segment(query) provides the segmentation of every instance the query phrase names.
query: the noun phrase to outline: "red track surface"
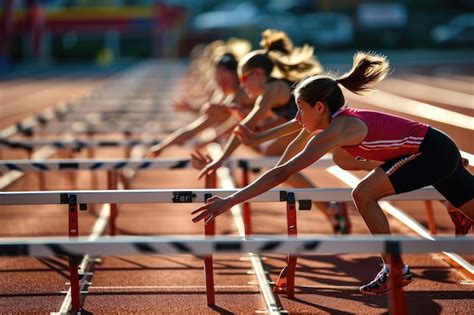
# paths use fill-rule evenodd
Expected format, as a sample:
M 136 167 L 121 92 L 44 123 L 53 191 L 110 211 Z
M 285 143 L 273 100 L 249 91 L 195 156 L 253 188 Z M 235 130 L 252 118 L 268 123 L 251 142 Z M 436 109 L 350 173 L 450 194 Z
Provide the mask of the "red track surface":
M 83 307 L 94 314 L 120 313 L 248 313 L 266 309 L 253 275 L 247 272 L 251 269 L 249 261 L 236 255 L 221 255 L 213 257 L 216 289 L 216 307 L 207 307 L 202 259 L 191 255 L 168 256 L 137 256 L 105 257 L 96 267 Z M 358 286 L 371 280 L 380 269 L 380 259 L 375 256 L 347 254 L 299 257 L 296 275 L 296 294 L 294 299 L 279 296 L 282 307 L 291 313 L 385 313 L 388 309 L 386 297 L 367 297 L 359 293 Z M 57 258 L 44 259 L 26 258 L 0 258 L 0 313 L 48 313 L 59 309 L 68 286 L 67 261 Z M 438 255 L 410 255 L 404 257 L 416 279 L 405 289 L 409 313 L 429 314 L 438 313 L 473 313 L 472 285 L 461 284 L 465 278 Z M 192 224 L 189 213 L 194 205 L 158 204 L 131 204 L 121 206 L 117 223 L 118 233 L 125 235 L 161 235 L 174 234 L 203 235 L 203 224 Z M 7 104 L 18 104 L 8 109 L 10 114 L 1 116 L 0 126 L 6 126 L 18 119 L 69 98 L 73 87 L 82 93 L 98 86 L 98 82 L 65 82 L 53 84 L 55 93 L 44 92 L 54 89 L 43 81 L 38 82 L 0 82 L 0 91 L 9 91 Z M 0 208 L 1 232 L 1 237 L 67 235 L 67 208 L 58 206 L 10 206 Z M 196 181 L 197 171 L 191 170 L 141 171 L 134 180 L 132 188 L 202 188 L 203 184 Z M 279 203 L 252 205 L 254 234 L 282 234 L 286 232 L 285 206 Z M 331 228 L 320 211 L 298 211 L 298 229 L 300 234 L 331 234 Z M 473 131 L 427 121 L 450 134 L 464 151 L 474 153 Z M 344 183 L 323 170 L 310 169 L 305 171 L 320 187 L 345 187 Z M 434 203 L 438 234 L 452 235 L 455 231 L 447 213 L 440 204 Z M 393 202 L 398 206 L 426 226 L 426 217 L 423 202 Z M 271 278 L 275 281 L 287 258 L 282 255 L 268 255 L 264 262 Z M 47 173 L 47 190 L 72 189 L 63 173 Z M 89 235 L 98 211 L 80 212 L 80 235 Z M 37 174 L 29 174 L 7 189 L 12 190 L 37 190 Z M 238 234 L 230 215 L 224 214 L 217 221 L 217 234 Z M 350 208 L 354 234 L 368 234 L 367 228 L 351 204 Z M 90 189 L 90 174 L 79 171 L 77 183 L 79 189 Z M 399 234 L 413 234 L 409 229 L 390 218 L 392 232 Z M 107 157 L 123 156 L 121 150 L 100 149 L 96 156 Z M 189 149 L 174 149 L 166 152 L 165 156 L 183 157 L 188 155 Z M 26 154 L 16 151 L 2 151 L 3 158 L 24 158 Z M 44 102 L 30 103 L 27 94 L 44 93 Z M 436 86 L 432 81 L 439 77 L 431 74 L 427 80 L 416 76 L 416 81 L 429 85 Z M 441 104 L 443 108 L 472 115 L 472 111 Z M 105 174 L 99 172 L 100 186 L 105 189 Z M 461 80 L 458 76 L 443 74 L 442 79 Z M 255 155 L 245 149 L 240 149 L 238 155 Z M 360 102 L 354 106 L 377 109 Z M 410 74 L 403 75 L 403 80 L 410 80 Z M 381 88 L 391 85 L 388 79 Z M 473 264 L 474 257 L 465 257 Z M 359 177 L 364 172 L 355 172 Z M 422 120 L 418 117 L 402 116 Z M 237 181 L 241 174 L 235 174 Z

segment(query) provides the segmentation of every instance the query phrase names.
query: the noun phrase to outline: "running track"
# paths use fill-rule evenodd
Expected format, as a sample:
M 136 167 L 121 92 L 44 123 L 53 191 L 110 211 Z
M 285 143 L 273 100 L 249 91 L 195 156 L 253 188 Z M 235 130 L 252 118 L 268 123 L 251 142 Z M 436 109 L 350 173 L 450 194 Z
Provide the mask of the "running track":
M 84 309 L 95 314 L 118 313 L 247 313 L 263 311 L 265 307 L 248 260 L 237 255 L 223 255 L 214 257 L 214 267 L 216 290 L 216 306 L 211 308 L 206 305 L 206 300 L 202 259 L 191 256 L 154 256 L 105 257 L 96 265 L 88 292 L 85 296 Z M 296 275 L 296 296 L 292 300 L 281 294 L 278 300 L 282 308 L 291 313 L 384 313 L 388 308 L 386 297 L 365 297 L 358 292 L 359 284 L 372 280 L 379 268 L 379 259 L 375 256 L 347 254 L 299 257 Z M 45 314 L 59 310 L 67 289 L 67 261 L 57 258 L 39 259 L 25 258 L 0 258 L 0 313 L 32 313 Z M 0 82 L 1 103 L 0 126 L 6 127 L 20 119 L 63 101 L 72 101 L 101 89 L 109 92 L 100 97 L 116 102 L 126 102 L 127 85 L 107 88 L 119 76 L 61 77 L 53 73 L 50 77 L 36 79 L 25 77 Z M 473 311 L 472 286 L 458 270 L 452 267 L 439 255 L 410 255 L 405 258 L 415 276 L 415 281 L 405 289 L 409 313 L 468 313 Z M 441 67 L 400 69 L 394 77 L 381 84 L 381 91 L 426 103 L 473 117 L 473 77 L 468 75 L 464 67 Z M 192 224 L 189 213 L 193 205 L 159 204 L 132 204 L 121 207 L 118 222 L 118 234 L 131 235 L 202 234 L 202 224 Z M 11 206 L 0 208 L 1 237 L 67 235 L 67 215 L 64 208 L 52 206 Z M 197 171 L 187 169 L 138 172 L 131 188 L 203 188 L 203 183 L 196 181 Z M 180 84 L 179 75 L 184 68 L 178 65 L 173 66 L 174 81 L 164 74 L 158 65 L 141 69 L 153 73 L 138 91 L 144 98 L 161 97 L 161 106 L 167 110 L 172 94 L 179 92 Z M 284 234 L 286 229 L 284 204 L 252 204 L 254 230 L 255 234 Z M 474 153 L 473 131 L 400 112 L 389 110 L 396 114 L 428 122 L 450 134 L 464 152 Z M 298 211 L 298 228 L 300 234 L 331 234 L 331 229 L 320 211 Z M 435 102 L 426 98 L 440 91 L 428 88 L 443 88 L 445 92 L 454 91 L 470 96 L 471 108 L 462 108 L 454 105 L 447 100 Z M 304 171 L 321 187 L 347 187 L 344 182 L 324 170 L 309 169 Z M 427 225 L 423 202 L 392 202 L 393 205 L 405 211 L 422 224 Z M 438 235 L 452 235 L 454 230 L 447 214 L 440 204 L 434 203 Z M 267 255 L 264 262 L 270 278 L 275 281 L 287 258 L 282 255 Z M 47 190 L 72 189 L 71 183 L 64 174 L 51 172 L 46 175 Z M 5 189 L 8 190 L 38 190 L 38 179 L 35 174 L 28 174 Z M 89 235 L 98 213 L 98 208 L 80 214 L 80 235 Z M 217 222 L 217 234 L 238 234 L 230 215 L 222 215 Z M 368 230 L 352 205 L 349 205 L 354 234 L 367 234 Z M 79 171 L 75 182 L 78 189 L 90 189 L 90 174 Z M 99 149 L 95 155 L 99 157 L 123 157 L 122 149 Z M 414 235 L 410 229 L 390 217 L 393 233 Z M 164 157 L 188 157 L 190 147 L 167 150 Z M 26 154 L 20 151 L 2 150 L 2 158 L 25 158 Z M 350 99 L 352 106 L 375 109 L 374 105 L 362 99 L 355 102 Z M 244 147 L 237 152 L 238 156 L 256 156 Z M 98 172 L 99 187 L 105 188 L 105 174 Z M 193 117 L 178 114 L 176 118 L 185 123 Z M 111 133 L 103 137 L 115 140 L 123 135 Z M 169 83 L 170 90 L 157 89 Z M 79 152 L 75 157 L 85 157 L 85 152 Z M 364 172 L 353 172 L 358 177 L 364 176 Z M 474 257 L 465 257 L 472 265 Z M 239 174 L 235 174 L 235 180 L 239 182 Z

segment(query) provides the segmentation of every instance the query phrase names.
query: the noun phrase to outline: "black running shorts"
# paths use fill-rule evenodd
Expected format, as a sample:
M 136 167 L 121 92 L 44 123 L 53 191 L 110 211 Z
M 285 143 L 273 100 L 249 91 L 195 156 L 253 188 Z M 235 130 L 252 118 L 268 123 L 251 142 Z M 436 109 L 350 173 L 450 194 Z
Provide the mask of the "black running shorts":
M 425 137 L 420 146 L 418 153 L 411 155 L 399 157 L 385 162 L 381 167 L 388 176 L 397 195 L 398 194 L 415 190 L 426 186 L 433 185 L 435 189 L 441 193 L 452 205 L 458 208 L 474 198 L 474 177 L 463 165 L 459 150 L 456 145 L 449 136 L 434 128 L 430 127 Z

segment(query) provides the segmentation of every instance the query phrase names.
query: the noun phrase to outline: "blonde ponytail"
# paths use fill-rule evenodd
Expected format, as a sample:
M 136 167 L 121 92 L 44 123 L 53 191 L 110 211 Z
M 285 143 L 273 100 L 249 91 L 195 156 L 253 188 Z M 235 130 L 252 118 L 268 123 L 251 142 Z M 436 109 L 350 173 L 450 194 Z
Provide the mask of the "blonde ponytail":
M 262 38 L 260 42 L 260 47 L 267 52 L 276 51 L 280 52 L 286 55 L 290 54 L 294 47 L 292 42 L 286 33 L 284 32 L 272 29 L 266 29 L 262 34 Z

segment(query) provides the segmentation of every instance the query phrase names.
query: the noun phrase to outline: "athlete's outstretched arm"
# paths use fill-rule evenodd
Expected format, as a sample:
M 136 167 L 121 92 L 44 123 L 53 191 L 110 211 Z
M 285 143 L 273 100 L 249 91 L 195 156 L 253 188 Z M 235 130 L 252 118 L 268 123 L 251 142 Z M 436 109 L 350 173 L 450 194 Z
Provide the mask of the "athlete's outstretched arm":
M 274 82 L 268 85 L 265 91 L 258 99 L 250 114 L 240 123 L 250 128 L 254 128 L 267 114 L 272 108 L 288 101 L 288 97 L 291 97 L 289 88 L 284 82 Z M 221 157 L 212 162 L 201 171 L 198 177 L 200 179 L 206 174 L 219 168 L 223 163 L 238 147 L 241 143 L 236 135 L 232 134 L 225 146 Z
M 274 187 L 288 179 L 291 175 L 298 172 L 312 164 L 318 160 L 325 154 L 335 147 L 360 143 L 365 136 L 366 132 L 365 127 L 360 128 L 353 134 L 354 128 L 345 128 L 344 123 L 345 119 L 340 119 L 339 122 L 331 124 L 329 128 L 319 133 L 312 138 L 301 152 L 284 164 L 275 167 L 265 173 L 251 184 L 237 192 L 225 198 L 215 197 L 209 199 L 209 203 L 195 210 L 190 214 L 197 214 L 193 219 L 194 223 L 206 218 L 206 222 L 212 220 L 218 215 L 222 214 L 233 206 L 252 198 Z
M 276 165 L 278 166 L 284 164 L 304 149 L 307 144 L 314 135 L 314 134 L 308 132 L 306 129 L 302 128 L 296 138 L 288 145 L 277 164 Z
M 299 122 L 294 119 L 280 125 L 264 131 L 256 133 L 251 131 L 248 127 L 239 124 L 234 130 L 234 132 L 241 142 L 248 146 L 252 146 L 274 139 L 278 138 L 300 131 L 302 127 Z

